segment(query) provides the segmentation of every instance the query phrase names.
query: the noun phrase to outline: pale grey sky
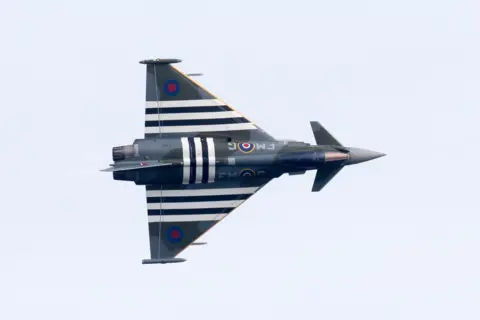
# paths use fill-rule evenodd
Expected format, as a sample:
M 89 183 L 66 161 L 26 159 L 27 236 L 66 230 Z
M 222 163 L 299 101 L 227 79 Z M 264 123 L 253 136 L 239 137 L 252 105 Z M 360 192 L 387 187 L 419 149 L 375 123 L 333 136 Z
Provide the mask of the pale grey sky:
M 475 0 L 331 1 L 211 1 L 2 1 L 0 11 L 0 93 L 3 177 L 0 234 L 0 319 L 190 319 L 379 319 L 480 319 L 480 241 L 478 148 L 480 109 L 480 5 Z M 179 66 L 184 72 L 204 72 L 200 82 L 274 136 L 314 142 L 308 121 L 318 120 L 346 145 L 386 152 L 388 157 L 344 169 L 321 193 L 310 193 L 314 173 L 280 178 L 270 184 L 205 236 L 209 246 L 190 248 L 181 255 L 189 260 L 184 264 L 143 266 L 141 260 L 149 256 L 144 188 L 118 182 L 98 170 L 110 164 L 111 147 L 128 143 L 143 135 L 145 67 L 137 61 L 154 57 L 184 59 Z

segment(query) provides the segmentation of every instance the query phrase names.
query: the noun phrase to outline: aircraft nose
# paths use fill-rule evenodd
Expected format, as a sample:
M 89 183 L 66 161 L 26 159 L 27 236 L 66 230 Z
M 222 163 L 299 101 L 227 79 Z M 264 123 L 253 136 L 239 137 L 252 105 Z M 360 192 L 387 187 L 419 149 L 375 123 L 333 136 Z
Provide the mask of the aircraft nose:
M 347 165 L 357 164 L 360 163 L 368 161 L 385 156 L 386 154 L 378 152 L 365 149 L 357 148 L 348 148 L 349 150 L 349 157 L 345 163 Z

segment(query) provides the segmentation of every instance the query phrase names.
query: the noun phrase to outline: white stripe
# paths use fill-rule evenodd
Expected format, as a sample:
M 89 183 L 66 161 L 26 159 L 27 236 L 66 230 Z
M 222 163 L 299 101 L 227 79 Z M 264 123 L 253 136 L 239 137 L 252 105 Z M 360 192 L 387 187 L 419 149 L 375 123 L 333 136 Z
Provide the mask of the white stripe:
M 255 193 L 260 187 L 244 187 L 242 188 L 228 188 L 206 189 L 195 189 L 173 190 L 147 190 L 147 197 L 171 197 L 194 196 L 205 196 L 226 195 L 249 194 Z
M 150 121 L 179 120 L 185 120 L 208 119 L 216 119 L 227 118 L 244 117 L 235 111 L 222 111 L 218 112 L 208 112 L 186 113 L 159 114 L 145 114 L 145 121 Z
M 198 100 L 184 100 L 162 101 L 146 101 L 146 108 L 158 108 L 179 107 L 195 107 L 214 106 L 225 105 L 225 103 L 217 99 L 202 99 Z
M 195 137 L 194 140 L 195 149 L 196 165 L 196 178 L 195 183 L 200 183 L 202 182 L 203 170 L 202 165 L 203 167 L 203 160 L 202 147 L 200 137 Z
M 208 169 L 208 183 L 210 183 L 214 182 L 215 178 L 216 170 L 216 161 L 215 148 L 214 139 L 212 138 L 207 138 L 206 141 L 207 141 L 208 159 L 209 166 Z
M 232 200 L 228 201 L 211 201 L 189 202 L 161 202 L 161 210 L 172 209 L 195 209 L 218 208 L 235 208 L 245 201 L 243 200 Z M 147 210 L 159 210 L 159 203 L 147 203 Z
M 182 147 L 183 161 L 183 184 L 187 184 L 189 183 L 190 171 L 190 152 L 189 147 L 188 140 L 186 137 L 182 137 L 181 140 Z
M 228 214 L 198 214 L 196 215 L 165 215 L 159 216 L 161 215 L 153 216 L 148 216 L 148 221 L 149 223 L 160 222 L 177 222 L 200 221 L 215 221 L 220 220 L 226 216 Z
M 170 133 L 193 132 L 211 132 L 224 131 L 247 130 L 253 130 L 258 129 L 251 123 L 237 123 L 233 124 L 208 125 L 177 126 L 162 126 L 162 133 Z M 145 127 L 145 134 L 154 134 L 159 132 L 159 127 Z

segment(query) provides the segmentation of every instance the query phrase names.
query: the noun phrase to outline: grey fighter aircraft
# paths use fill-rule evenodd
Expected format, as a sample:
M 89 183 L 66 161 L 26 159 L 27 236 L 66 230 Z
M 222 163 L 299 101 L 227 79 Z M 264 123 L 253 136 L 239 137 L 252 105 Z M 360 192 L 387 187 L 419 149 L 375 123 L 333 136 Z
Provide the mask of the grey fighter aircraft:
M 176 257 L 188 246 L 206 244 L 195 241 L 273 179 L 285 174 L 302 174 L 309 170 L 317 170 L 312 190 L 318 193 L 344 166 L 362 163 L 385 155 L 381 153 L 357 148 L 345 147 L 317 122 L 310 122 L 316 144 L 287 140 L 277 140 L 196 82 L 172 65 L 182 61 L 177 59 L 156 59 L 140 61 L 147 68 L 146 79 L 145 138 L 134 140 L 132 144 L 112 148 L 112 155 L 114 163 L 102 171 L 113 172 L 113 180 L 130 181 L 146 187 L 146 199 L 150 244 L 150 259 L 143 260 L 142 264 L 182 262 L 186 259 Z

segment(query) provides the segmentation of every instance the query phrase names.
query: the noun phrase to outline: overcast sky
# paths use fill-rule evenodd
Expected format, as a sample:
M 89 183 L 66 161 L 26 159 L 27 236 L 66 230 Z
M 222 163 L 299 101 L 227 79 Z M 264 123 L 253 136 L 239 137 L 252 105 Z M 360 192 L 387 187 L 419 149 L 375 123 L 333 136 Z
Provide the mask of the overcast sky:
M 106 1 L 29 1 L 1 1 L 0 12 L 0 81 L 2 190 L 0 234 L 0 319 L 277 319 L 362 319 L 371 320 L 480 319 L 480 247 L 479 168 L 480 6 L 476 0 L 328 1 Z M 310 193 L 314 172 L 275 180 L 204 236 L 207 246 L 190 248 L 180 255 L 188 262 L 170 265 L 141 265 L 141 260 L 149 257 L 145 188 L 112 180 L 111 174 L 98 172 L 111 162 L 111 148 L 143 137 L 145 68 L 138 60 L 154 58 L 181 58 L 180 70 L 205 73 L 200 82 L 275 137 L 314 142 L 308 121 L 319 120 L 344 145 L 386 152 L 388 157 L 346 168 L 320 193 Z

